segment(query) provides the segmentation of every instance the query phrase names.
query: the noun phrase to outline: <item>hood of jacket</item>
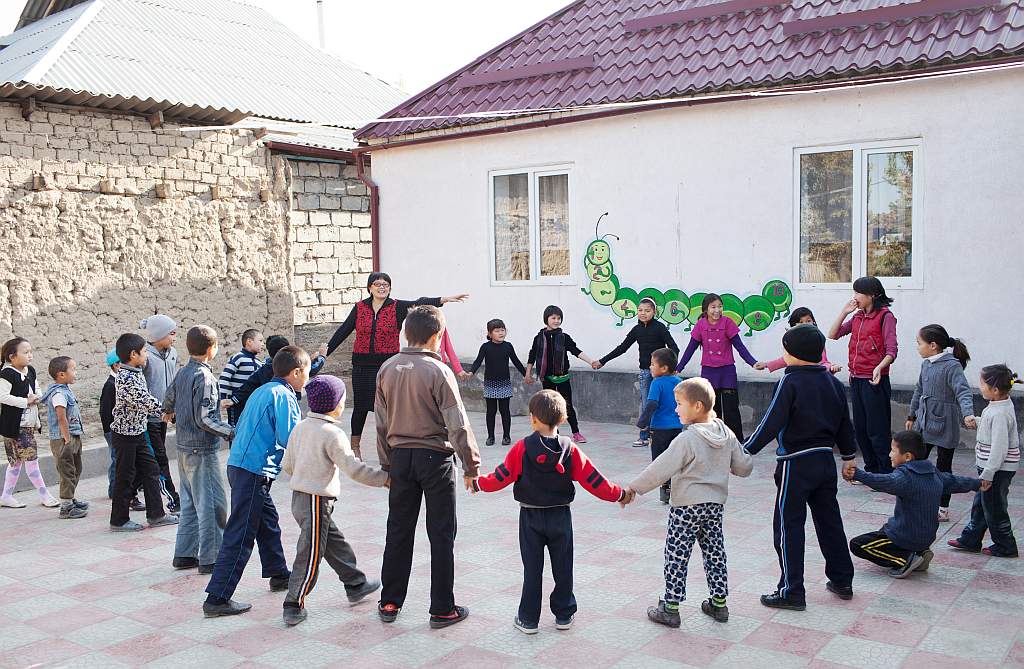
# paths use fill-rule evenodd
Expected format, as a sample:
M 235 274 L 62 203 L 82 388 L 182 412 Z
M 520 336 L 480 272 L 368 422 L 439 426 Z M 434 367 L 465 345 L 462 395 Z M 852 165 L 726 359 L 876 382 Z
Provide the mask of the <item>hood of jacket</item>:
M 687 425 L 686 429 L 699 435 L 713 448 L 721 448 L 730 442 L 735 436 L 721 419 L 716 417 L 711 422 L 705 423 L 698 423 Z
M 936 473 L 937 469 L 934 463 L 929 460 L 913 460 L 900 466 L 902 469 L 906 470 L 910 473 L 917 475 L 931 475 Z

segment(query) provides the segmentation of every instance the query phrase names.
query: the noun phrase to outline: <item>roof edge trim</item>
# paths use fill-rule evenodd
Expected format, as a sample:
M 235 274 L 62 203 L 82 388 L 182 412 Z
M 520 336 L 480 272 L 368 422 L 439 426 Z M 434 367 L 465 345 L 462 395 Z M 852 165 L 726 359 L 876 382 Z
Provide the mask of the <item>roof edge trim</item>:
M 40 84 L 43 77 L 56 61 L 81 33 L 104 6 L 104 0 L 93 0 L 82 12 L 63 35 L 53 44 L 33 67 L 22 77 L 23 81 Z
M 462 89 L 502 82 L 592 68 L 595 66 L 596 60 L 594 53 L 583 56 L 530 64 L 496 71 L 470 74 L 464 77 L 458 82 Z
M 636 32 L 665 26 L 721 16 L 766 7 L 781 5 L 789 5 L 792 0 L 779 0 L 775 2 L 768 0 L 725 0 L 727 1 L 670 12 L 645 16 L 625 21 L 623 25 L 625 32 Z
M 901 20 L 1001 5 L 1001 0 L 918 0 L 920 1 L 865 10 L 825 16 L 808 19 L 791 21 L 783 23 L 783 33 L 786 37 L 814 32 L 826 32 L 830 30 L 879 23 L 886 23 Z

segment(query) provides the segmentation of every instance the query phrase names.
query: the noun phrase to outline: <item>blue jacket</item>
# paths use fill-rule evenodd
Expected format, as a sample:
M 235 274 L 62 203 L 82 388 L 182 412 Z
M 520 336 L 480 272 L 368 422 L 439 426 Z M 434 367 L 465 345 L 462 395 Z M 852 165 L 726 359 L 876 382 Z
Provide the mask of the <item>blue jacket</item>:
M 777 441 L 777 459 L 784 460 L 814 452 L 832 452 L 833 446 L 838 446 L 842 460 L 853 460 L 856 454 L 845 388 L 833 375 L 828 368 L 817 364 L 804 366 L 788 366 L 778 383 L 767 412 L 743 447 L 748 453 L 756 454 L 773 439 Z
M 236 427 L 235 437 L 232 443 L 227 464 L 240 468 L 260 476 L 275 478 L 280 474 L 281 464 L 291 431 L 301 420 L 300 408 L 294 390 L 283 379 L 276 378 L 257 389 L 250 397 Z
M 925 550 L 934 542 L 938 527 L 937 513 L 942 495 L 947 492 L 960 493 L 979 490 L 981 480 L 976 478 L 960 477 L 938 471 L 933 463 L 927 460 L 914 460 L 900 466 L 890 474 L 875 474 L 859 470 L 855 472 L 854 479 L 878 491 L 892 494 L 897 497 L 894 516 L 887 521 L 881 530 L 895 545 L 908 550 L 918 552 Z

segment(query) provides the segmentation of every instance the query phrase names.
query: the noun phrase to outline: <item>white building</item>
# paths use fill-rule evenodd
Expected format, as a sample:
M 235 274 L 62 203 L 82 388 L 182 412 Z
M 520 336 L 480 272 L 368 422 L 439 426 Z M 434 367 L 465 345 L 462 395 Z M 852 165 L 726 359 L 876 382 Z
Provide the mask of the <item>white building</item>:
M 917 327 L 936 321 L 967 342 L 974 360 L 967 374 L 974 385 L 981 365 L 1001 362 L 1024 367 L 1015 321 L 1024 304 L 1019 285 L 1024 257 L 1024 131 L 1024 4 L 993 5 L 977 1 L 925 0 L 863 11 L 852 0 L 760 6 L 759 0 L 739 0 L 695 7 L 693 1 L 661 0 L 658 11 L 640 1 L 583 0 L 538 23 L 389 113 L 408 120 L 372 124 L 356 134 L 370 145 L 379 195 L 380 266 L 391 274 L 400 297 L 468 291 L 472 300 L 446 312 L 460 354 L 473 355 L 489 318 L 504 318 L 510 338 L 524 356 L 546 305 L 559 304 L 566 313 L 565 328 L 595 358 L 609 351 L 626 333 L 608 304 L 627 309 L 641 289 L 680 290 L 663 314 L 681 346 L 687 344 L 686 297 L 705 291 L 759 297 L 769 281 L 780 280 L 792 288 L 793 306 L 809 306 L 825 330 L 851 295 L 850 283 L 860 275 L 878 274 L 894 299 L 902 352 L 892 371 L 895 384 L 913 384 L 921 361 L 913 342 Z M 745 342 L 759 360 L 778 356 L 786 321 L 765 314 L 764 299 L 746 300 Z M 606 279 L 603 258 L 584 263 L 590 242 L 606 233 L 616 284 Z M 828 346 L 831 360 L 846 363 L 846 343 Z M 634 352 L 609 366 L 635 370 Z M 740 376 L 765 378 L 740 362 Z

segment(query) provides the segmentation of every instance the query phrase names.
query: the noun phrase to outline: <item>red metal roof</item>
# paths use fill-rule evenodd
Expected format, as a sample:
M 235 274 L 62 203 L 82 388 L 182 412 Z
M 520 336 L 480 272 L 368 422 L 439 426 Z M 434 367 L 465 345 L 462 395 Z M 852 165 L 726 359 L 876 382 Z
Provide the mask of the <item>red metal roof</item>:
M 782 0 L 772 5 L 770 0 L 730 0 L 714 3 L 703 0 L 579 0 L 504 43 L 388 113 L 385 118 L 439 116 L 517 109 L 529 110 L 659 99 L 731 90 L 799 84 L 1024 55 L 1024 0 L 999 5 L 999 0 L 922 0 L 900 3 L 889 0 Z M 426 130 L 477 123 L 491 119 L 471 118 L 420 119 L 367 125 L 356 133 L 357 139 L 387 138 Z

